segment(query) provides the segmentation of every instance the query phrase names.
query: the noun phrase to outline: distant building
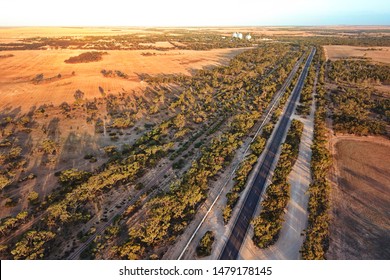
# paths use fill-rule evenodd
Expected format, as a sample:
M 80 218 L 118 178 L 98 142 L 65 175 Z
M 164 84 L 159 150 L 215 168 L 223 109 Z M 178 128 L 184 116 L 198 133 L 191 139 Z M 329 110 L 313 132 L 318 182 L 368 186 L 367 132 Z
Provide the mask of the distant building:
M 234 32 L 232 35 L 233 38 L 236 38 L 242 40 L 244 37 L 242 33 L 238 32 Z M 250 40 L 251 36 L 248 34 L 245 38 L 248 40 Z M 249 35 L 249 39 L 247 38 Z
M 245 37 L 245 39 L 249 41 L 250 39 L 251 41 L 252 36 L 249 34 L 248 33 Z

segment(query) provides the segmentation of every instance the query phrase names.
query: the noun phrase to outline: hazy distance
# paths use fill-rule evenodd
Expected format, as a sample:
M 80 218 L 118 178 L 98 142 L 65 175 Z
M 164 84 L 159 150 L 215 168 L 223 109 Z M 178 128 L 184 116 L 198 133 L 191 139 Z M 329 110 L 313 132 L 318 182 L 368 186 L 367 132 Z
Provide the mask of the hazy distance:
M 231 0 L 217 0 L 213 1 L 207 0 L 188 1 L 168 0 L 164 1 L 156 0 L 133 1 L 119 0 L 104 1 L 100 0 L 87 1 L 74 0 L 60 1 L 38 0 L 33 1 L 27 0 L 3 0 L 0 11 L 0 26 L 221 26 L 293 25 L 390 25 L 390 6 L 387 0 L 374 0 L 370 1 L 358 0 L 330 0 L 324 1 L 302 0 L 275 0 L 271 1 Z

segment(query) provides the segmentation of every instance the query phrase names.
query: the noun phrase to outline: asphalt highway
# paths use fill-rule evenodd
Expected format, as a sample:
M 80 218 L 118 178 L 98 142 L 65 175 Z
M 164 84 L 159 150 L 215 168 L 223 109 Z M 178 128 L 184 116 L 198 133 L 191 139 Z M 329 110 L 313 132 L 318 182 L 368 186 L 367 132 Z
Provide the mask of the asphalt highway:
M 289 127 L 291 121 L 290 119 L 293 114 L 307 75 L 309 67 L 315 53 L 315 48 L 312 48 L 311 52 L 306 62 L 302 72 L 294 89 L 290 100 L 284 113 L 282 116 L 276 131 L 273 135 L 272 141 L 267 150 L 263 151 L 266 153 L 262 163 L 259 168 L 255 179 L 247 195 L 233 226 L 231 233 L 220 255 L 219 259 L 224 260 L 232 260 L 237 259 L 240 249 L 259 201 L 267 180 L 268 175 L 273 164 L 276 159 L 275 157 Z

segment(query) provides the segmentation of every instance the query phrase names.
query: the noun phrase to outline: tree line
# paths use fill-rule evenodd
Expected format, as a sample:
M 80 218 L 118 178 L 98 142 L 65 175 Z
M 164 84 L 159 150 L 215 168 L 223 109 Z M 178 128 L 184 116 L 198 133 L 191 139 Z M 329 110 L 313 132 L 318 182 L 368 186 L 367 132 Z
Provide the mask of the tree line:
M 304 126 L 302 122 L 295 119 L 293 119 L 285 140 L 281 147 L 281 153 L 272 178 L 272 183 L 267 187 L 264 200 L 261 203 L 261 210 L 259 216 L 255 218 L 252 222 L 254 229 L 253 242 L 260 248 L 266 248 L 277 241 L 283 222 L 283 215 L 290 197 L 290 185 L 287 180 L 288 177 L 298 157 L 300 141 Z
M 301 91 L 301 93 L 299 103 L 296 110 L 299 115 L 306 116 L 310 114 L 312 101 L 313 99 L 313 92 L 315 84 L 317 65 L 317 61 L 316 60 L 317 56 L 314 56 L 312 64 L 311 64 L 309 69 L 308 74 L 305 80 L 305 84 Z
M 327 148 L 328 141 L 326 123 L 326 113 L 327 109 L 326 92 L 324 88 L 323 78 L 325 74 L 324 60 L 321 56 L 321 64 L 319 76 L 320 78 L 316 93 L 316 110 L 314 124 L 314 135 L 312 147 L 311 169 L 312 181 L 309 187 L 309 199 L 308 210 L 309 214 L 308 225 L 306 232 L 305 240 L 301 249 L 302 259 L 325 259 L 325 254 L 329 245 L 329 198 L 330 186 L 327 177 L 329 169 L 332 163 L 331 155 Z M 322 51 L 322 48 L 317 49 Z

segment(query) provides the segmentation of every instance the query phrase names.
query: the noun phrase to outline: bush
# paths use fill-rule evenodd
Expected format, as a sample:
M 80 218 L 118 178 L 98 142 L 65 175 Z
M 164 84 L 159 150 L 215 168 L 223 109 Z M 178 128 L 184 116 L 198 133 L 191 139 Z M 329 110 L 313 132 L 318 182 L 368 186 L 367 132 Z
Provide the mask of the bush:
M 60 175 L 58 180 L 61 185 L 66 186 L 72 187 L 76 185 L 82 184 L 83 182 L 87 181 L 91 174 L 90 172 L 82 171 L 76 170 L 78 169 L 67 169 L 69 170 L 62 171 Z
M 84 159 L 89 160 L 93 158 L 94 157 L 93 154 L 86 154 L 84 157 Z
M 28 201 L 33 204 L 37 204 L 38 203 L 39 195 L 37 192 L 33 191 L 31 191 L 28 196 Z
M 38 74 L 32 79 L 33 83 L 37 84 L 41 82 L 42 80 L 43 82 L 44 76 L 41 72 L 41 74 Z
M 254 141 L 251 145 L 250 147 L 252 151 L 255 155 L 260 156 L 260 155 L 264 149 L 266 144 L 267 139 L 263 137 L 259 135 L 259 136 L 256 137 Z
M 212 247 L 214 240 L 214 235 L 212 231 L 207 231 L 204 235 L 200 241 L 198 246 L 197 246 L 196 250 L 198 257 L 203 257 L 211 255 Z
M 79 90 L 76 90 L 74 94 L 74 99 L 75 97 L 76 101 L 79 101 L 83 99 L 85 94 L 81 90 L 77 89 Z
M 121 129 L 128 128 L 134 125 L 134 123 L 131 117 L 116 117 L 118 118 L 114 118 L 111 125 L 112 128 L 116 128 Z
M 172 165 L 172 168 L 175 169 L 180 169 L 184 167 L 185 163 L 184 159 L 180 159 Z
M 44 153 L 51 155 L 55 155 L 57 151 L 57 144 L 53 141 L 49 139 L 42 141 L 41 147 Z
M 6 175 L 2 174 L 0 174 L 0 190 L 1 190 L 11 183 L 11 181 Z

